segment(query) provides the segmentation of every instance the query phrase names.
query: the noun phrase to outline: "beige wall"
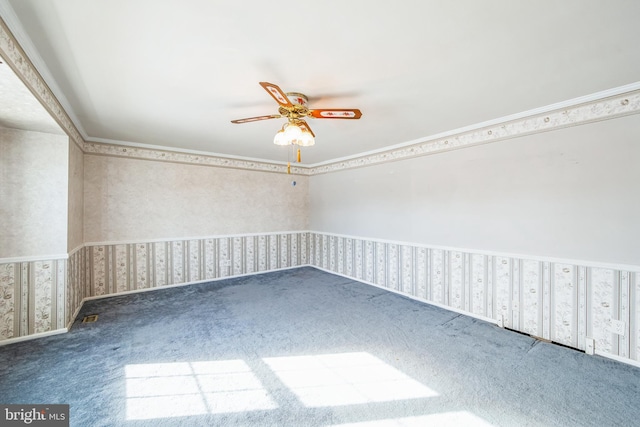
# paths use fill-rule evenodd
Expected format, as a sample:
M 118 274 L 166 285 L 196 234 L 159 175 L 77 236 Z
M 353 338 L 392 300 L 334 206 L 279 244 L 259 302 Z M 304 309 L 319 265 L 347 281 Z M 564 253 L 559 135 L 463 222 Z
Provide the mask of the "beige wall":
M 84 198 L 84 242 L 104 242 L 209 236 L 218 235 L 302 230 L 308 228 L 308 178 L 271 173 L 104 156 L 85 155 L 84 172 L 85 179 Z M 297 182 L 296 186 L 291 185 L 292 180 Z
M 418 158 L 312 177 L 310 182 L 311 212 L 310 228 L 317 231 L 465 249 L 636 265 L 640 264 L 640 220 L 640 167 L 640 115 L 627 117 Z
M 0 258 L 40 256 L 63 254 L 67 253 L 67 202 L 68 180 L 68 137 L 44 133 L 0 128 Z
M 83 217 L 84 201 L 84 154 L 76 144 L 70 141 L 69 148 L 69 168 L 68 173 L 69 177 L 68 200 L 68 234 L 67 251 L 69 252 L 81 246 L 84 242 L 83 238 L 84 226 Z

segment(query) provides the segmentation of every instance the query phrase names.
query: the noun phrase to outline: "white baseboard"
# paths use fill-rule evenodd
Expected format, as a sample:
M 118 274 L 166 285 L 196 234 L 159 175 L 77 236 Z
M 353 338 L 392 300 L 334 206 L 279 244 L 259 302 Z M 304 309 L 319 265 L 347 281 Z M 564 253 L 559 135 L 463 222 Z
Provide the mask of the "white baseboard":
M 244 274 L 234 275 L 188 282 L 154 287 L 113 293 L 89 297 L 85 297 L 81 302 L 81 306 L 87 301 L 103 299 L 104 298 L 127 295 L 165 289 L 173 288 L 219 281 L 229 279 L 253 276 L 263 274 L 280 271 L 292 270 L 304 267 L 313 267 L 307 263 L 303 265 L 286 267 L 263 271 L 253 272 Z
M 10 338 L 0 341 L 0 346 L 1 346 L 27 341 L 66 333 L 68 332 L 68 328 L 63 328 L 54 330 L 40 333 L 23 336 L 12 338 Z
M 437 307 L 460 314 L 487 322 L 493 324 L 498 325 L 498 320 L 479 315 L 469 312 L 445 305 L 419 298 L 403 292 L 385 287 L 360 279 L 328 270 L 321 267 L 310 265 L 312 267 L 325 272 L 339 276 L 378 288 L 416 301 Z
M 637 361 L 629 358 L 625 358 L 620 356 L 614 355 L 599 351 L 596 349 L 594 354 L 600 356 L 610 359 L 615 360 L 615 361 L 627 364 L 640 368 L 640 361 Z
M 82 300 L 79 305 L 75 311 L 68 324 L 66 330 L 67 328 L 67 331 L 71 330 L 71 328 L 75 321 L 86 300 L 86 298 Z
M 279 271 L 283 271 L 306 267 L 314 267 L 308 264 L 303 265 L 287 267 L 264 271 L 255 272 L 239 275 L 228 276 L 210 279 L 182 283 L 142 289 L 128 291 L 103 295 L 88 297 L 83 298 L 78 307 L 75 311 L 71 319 L 66 328 L 59 329 L 52 331 L 12 338 L 0 341 L 0 346 L 25 341 L 31 340 L 53 335 L 56 335 L 69 332 L 78 316 L 85 302 L 95 300 L 139 293 L 164 289 L 180 287 L 192 285 L 219 281 L 228 279 L 252 276 L 262 274 Z
M 95 300 L 158 290 L 219 281 L 229 279 L 253 276 L 268 273 L 280 271 L 292 270 L 300 268 L 309 267 L 331 274 L 378 288 L 416 301 L 487 322 L 500 327 L 498 320 L 482 316 L 452 307 L 422 299 L 402 292 L 349 276 L 335 272 L 316 266 L 309 264 L 302 265 L 255 272 L 250 273 L 182 283 L 150 288 L 134 290 L 91 297 L 85 297 L 80 303 L 67 327 L 60 329 L 30 335 L 7 339 L 0 341 L 0 346 L 42 338 L 66 333 L 70 331 L 85 302 Z M 640 368 L 640 361 L 622 357 L 595 350 L 595 354 L 615 361 L 631 365 Z

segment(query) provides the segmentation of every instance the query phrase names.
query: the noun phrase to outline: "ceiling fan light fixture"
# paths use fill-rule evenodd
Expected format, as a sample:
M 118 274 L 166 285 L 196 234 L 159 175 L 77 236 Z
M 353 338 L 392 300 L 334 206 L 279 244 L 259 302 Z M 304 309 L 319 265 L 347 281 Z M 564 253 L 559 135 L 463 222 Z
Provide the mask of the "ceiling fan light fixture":
M 276 134 L 273 141 L 275 145 L 285 146 L 290 144 L 290 143 L 286 138 L 284 135 L 284 129 L 280 129 Z
M 291 144 L 297 144 L 302 135 L 302 130 L 299 126 L 291 122 L 286 125 L 284 132 L 284 136 L 287 141 Z
M 287 118 L 288 120 L 276 134 L 274 138 L 274 144 L 280 146 L 297 145 L 300 147 L 306 147 L 315 145 L 315 136 L 306 122 L 304 118 L 334 119 L 360 119 L 362 113 L 357 109 L 309 109 L 307 105 L 308 99 L 306 95 L 295 92 L 284 93 L 277 85 L 266 82 L 260 82 L 260 84 L 271 96 L 279 105 L 278 114 L 274 114 L 234 120 L 230 121 L 237 124 L 279 118 Z M 300 162 L 300 150 L 298 150 L 298 162 Z
M 297 124 L 293 122 L 289 122 L 282 127 L 276 134 L 274 138 L 274 144 L 282 146 L 292 145 L 296 145 L 305 147 L 314 145 L 315 143 L 314 137 L 308 129 L 302 128 Z
M 315 140 L 313 136 L 310 132 L 303 128 L 301 136 L 298 141 L 297 145 L 304 147 L 312 146 L 315 144 Z

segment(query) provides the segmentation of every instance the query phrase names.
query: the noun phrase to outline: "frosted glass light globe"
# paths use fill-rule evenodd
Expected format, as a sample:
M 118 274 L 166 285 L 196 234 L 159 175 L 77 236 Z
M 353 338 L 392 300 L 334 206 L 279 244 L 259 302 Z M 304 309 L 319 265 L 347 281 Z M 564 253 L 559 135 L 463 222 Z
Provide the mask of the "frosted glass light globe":
M 284 130 L 280 129 L 276 134 L 274 138 L 274 144 L 283 146 L 285 145 L 289 145 L 289 143 L 287 139 L 284 134 Z
M 302 130 L 296 125 L 292 123 L 288 124 L 284 131 L 284 136 L 288 143 L 291 144 L 297 144 L 299 139 L 302 135 Z
M 301 129 L 297 126 L 293 124 L 289 124 L 285 129 L 284 132 L 284 136 L 288 143 L 291 144 L 297 144 L 299 139 L 302 135 L 302 129 Z
M 303 130 L 300 138 L 298 141 L 298 145 L 301 146 L 308 147 L 306 146 L 311 146 L 315 144 L 315 142 L 314 138 L 312 134 L 306 130 Z

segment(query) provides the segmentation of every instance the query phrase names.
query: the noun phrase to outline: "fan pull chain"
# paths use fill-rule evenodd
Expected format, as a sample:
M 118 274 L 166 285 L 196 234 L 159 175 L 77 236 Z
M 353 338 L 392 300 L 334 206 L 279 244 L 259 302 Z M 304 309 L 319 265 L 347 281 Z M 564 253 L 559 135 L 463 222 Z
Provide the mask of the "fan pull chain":
M 297 153 L 297 162 L 300 163 L 301 161 L 301 150 L 302 149 L 298 148 Z
M 289 146 L 291 147 L 287 147 L 287 174 L 291 174 L 291 167 L 290 162 L 291 164 L 291 159 L 292 155 L 293 147 Z

